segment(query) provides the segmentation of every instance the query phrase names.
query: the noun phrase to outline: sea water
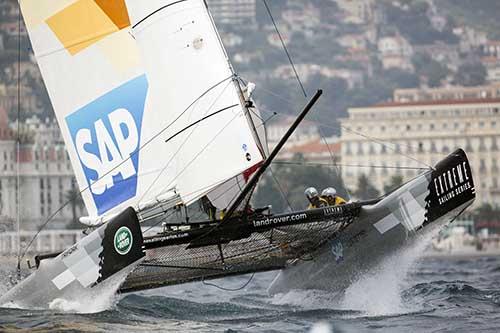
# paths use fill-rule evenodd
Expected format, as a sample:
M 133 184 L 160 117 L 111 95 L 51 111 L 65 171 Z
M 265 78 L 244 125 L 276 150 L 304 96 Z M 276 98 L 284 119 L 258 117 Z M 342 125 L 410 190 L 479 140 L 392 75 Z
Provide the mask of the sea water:
M 305 291 L 296 290 L 280 295 L 270 296 L 265 292 L 276 272 L 256 274 L 244 289 L 234 292 L 228 292 L 201 283 L 193 283 L 132 294 L 120 295 L 102 293 L 76 303 L 66 300 L 55 302 L 49 310 L 0 309 L 0 331 L 33 330 L 40 332 L 70 331 L 75 332 L 162 332 L 166 331 L 197 332 L 357 332 L 369 331 L 390 332 L 415 331 L 452 331 L 456 332 L 485 331 L 500 332 L 500 257 L 429 258 L 419 259 L 420 250 L 419 245 L 386 260 L 378 269 L 368 273 L 358 279 L 343 294 L 332 294 L 322 291 L 309 290 Z M 253 276 L 247 275 L 216 280 L 215 284 L 228 288 L 242 286 Z M 4 277 L 8 267 L 2 267 Z

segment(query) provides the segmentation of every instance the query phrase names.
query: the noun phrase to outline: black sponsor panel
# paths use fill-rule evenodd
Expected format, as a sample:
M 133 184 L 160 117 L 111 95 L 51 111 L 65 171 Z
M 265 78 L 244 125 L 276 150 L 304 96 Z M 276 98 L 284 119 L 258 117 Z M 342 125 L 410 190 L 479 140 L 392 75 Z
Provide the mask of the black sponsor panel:
M 471 168 L 466 155 L 462 149 L 458 149 L 443 160 L 437 164 L 431 175 L 431 180 L 428 187 L 429 194 L 426 200 L 426 207 L 427 211 L 425 224 L 429 223 L 444 215 L 450 211 L 466 203 L 475 198 L 475 191 Z
M 143 239 L 138 218 L 134 209 L 129 207 L 109 222 L 106 226 L 102 243 L 103 250 L 99 256 L 101 258 L 100 267 L 100 276 L 96 283 L 99 283 L 145 256 L 143 248 Z

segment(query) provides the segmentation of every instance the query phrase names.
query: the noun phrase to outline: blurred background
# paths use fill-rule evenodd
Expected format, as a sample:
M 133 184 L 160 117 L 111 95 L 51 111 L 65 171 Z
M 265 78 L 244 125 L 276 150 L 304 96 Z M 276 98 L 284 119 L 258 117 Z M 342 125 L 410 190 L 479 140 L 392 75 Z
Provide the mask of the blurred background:
M 306 202 L 303 192 L 306 187 L 315 186 L 320 190 L 327 186 L 335 186 L 340 194 L 351 201 L 377 197 L 414 177 L 460 146 L 468 153 L 474 173 L 477 197 L 473 207 L 433 242 L 431 253 L 439 255 L 476 254 L 500 254 L 500 110 L 500 2 L 493 0 L 470 1 L 464 0 L 268 0 L 268 5 L 279 31 L 278 35 L 266 8 L 261 0 L 207 0 L 236 72 L 245 80 L 256 83 L 255 98 L 267 125 L 268 144 L 272 148 L 286 131 L 296 115 L 316 89 L 323 88 L 324 95 L 307 120 L 302 123 L 261 183 L 254 199 L 256 206 L 272 204 L 274 212 L 305 208 Z M 23 23 L 19 24 L 19 8 L 16 0 L 0 0 L 0 255 L 15 255 L 18 250 L 16 220 L 21 220 L 21 245 L 30 241 L 38 228 L 67 202 L 66 206 L 58 212 L 31 248 L 33 252 L 61 251 L 83 236 L 76 218 L 86 214 L 60 132 Z M 286 44 L 300 82 L 284 51 L 281 40 Z M 19 159 L 16 152 L 18 139 L 20 143 Z

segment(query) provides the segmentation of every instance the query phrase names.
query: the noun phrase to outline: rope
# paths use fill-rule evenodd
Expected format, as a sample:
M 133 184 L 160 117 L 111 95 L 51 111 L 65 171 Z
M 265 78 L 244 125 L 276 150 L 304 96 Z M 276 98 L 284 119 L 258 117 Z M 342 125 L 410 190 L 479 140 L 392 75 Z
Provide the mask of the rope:
M 128 157 L 107 172 L 102 176 L 96 180 L 96 182 L 105 177 L 121 166 L 157 138 L 181 118 L 195 103 L 211 91 L 224 82 L 233 78 L 233 74 L 210 87 L 203 93 L 198 97 L 171 122 L 148 140 L 140 147 Z M 18 261 L 19 262 L 23 259 L 26 254 L 28 250 L 40 233 L 53 219 L 60 212 L 70 203 L 75 200 L 74 198 L 68 200 L 53 213 L 49 216 L 45 222 L 41 225 L 37 231 L 23 251 L 21 256 Z M 79 192 L 75 197 L 81 196 L 83 192 L 89 189 L 91 185 L 88 185 Z
M 337 164 L 333 165 L 326 163 L 295 162 L 283 161 L 276 161 L 272 163 L 275 164 L 291 165 L 310 166 L 319 166 L 334 167 L 341 166 L 350 167 L 369 168 L 392 169 L 415 170 L 428 170 L 428 168 L 424 168 L 405 166 L 393 166 L 375 165 L 371 165 L 349 164 Z
M 243 285 L 241 287 L 232 289 L 233 288 L 227 288 L 220 286 L 217 285 L 213 283 L 207 282 L 205 281 L 205 277 L 202 278 L 202 283 L 205 285 L 215 287 L 221 290 L 226 291 L 232 292 L 239 291 L 243 289 L 248 286 L 253 279 L 255 275 L 255 271 L 250 277 L 247 282 Z
M 406 157 L 410 159 L 431 169 L 434 169 L 434 167 L 428 164 L 410 156 L 399 151 L 397 149 L 386 144 L 384 140 L 372 137 L 350 129 L 340 125 L 337 125 L 337 127 L 340 127 L 355 134 L 363 137 L 371 141 L 379 144 L 395 152 L 396 153 Z M 317 123 L 320 128 L 321 126 L 334 129 L 339 135 L 339 132 L 335 126 L 328 125 L 323 122 L 311 121 Z M 288 104 L 292 104 L 289 101 L 266 89 L 263 89 L 275 96 L 284 101 Z M 394 144 L 388 140 L 387 142 Z M 323 108 L 317 107 L 321 110 Z M 286 115 L 282 113 L 278 114 Z
M 269 8 L 267 3 L 266 0 L 263 0 L 263 2 L 272 22 L 281 42 L 282 45 L 288 59 L 291 65 L 299 85 L 304 95 L 304 97 L 307 97 L 307 94 L 298 74 L 294 64 L 283 39 L 271 12 L 270 8 Z
M 197 126 L 198 122 L 195 122 L 195 127 L 187 136 L 182 143 L 175 152 L 170 158 L 160 172 L 150 184 L 146 190 L 138 201 L 138 204 L 140 204 L 166 169 L 168 168 L 174 159 L 188 141 L 191 137 L 195 130 Z M 217 102 L 225 91 L 231 82 L 232 81 L 228 81 L 228 84 L 222 90 L 218 95 L 210 106 L 205 112 L 204 116 L 208 115 L 207 114 Z M 166 140 L 166 142 L 170 140 L 174 137 L 181 132 L 178 132 Z M 188 126 L 181 131 L 183 131 L 190 127 L 192 127 Z M 224 109 L 214 113 L 216 113 L 226 110 Z M 234 105 L 228 108 L 232 108 Z M 174 178 L 176 179 L 178 175 Z M 166 189 L 164 188 L 162 191 Z
M 278 186 L 278 188 L 282 196 L 285 200 L 290 211 L 292 211 L 292 208 L 290 203 L 285 193 L 284 192 L 280 183 L 274 174 L 274 173 L 271 167 L 269 168 L 270 172 L 270 173 L 273 178 Z
M 17 265 L 17 275 L 20 279 L 21 271 L 20 263 L 22 259 L 21 254 L 21 247 L 20 224 L 20 129 L 21 93 L 21 27 L 21 9 L 19 4 L 18 23 L 18 58 L 17 69 L 18 71 L 17 76 L 18 80 L 17 85 L 17 97 L 18 101 L 17 106 L 17 129 L 16 152 L 16 158 L 17 162 L 16 169 L 16 205 L 17 239 L 18 244 Z

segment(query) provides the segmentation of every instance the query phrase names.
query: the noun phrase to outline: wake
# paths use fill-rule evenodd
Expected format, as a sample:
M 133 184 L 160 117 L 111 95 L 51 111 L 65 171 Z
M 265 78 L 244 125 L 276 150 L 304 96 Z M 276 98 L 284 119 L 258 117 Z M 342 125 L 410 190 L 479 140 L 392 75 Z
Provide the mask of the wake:
M 121 297 L 116 293 L 133 268 L 127 268 L 116 274 L 93 288 L 84 288 L 76 290 L 60 298 L 56 298 L 48 301 L 46 307 L 37 307 L 24 304 L 22 305 L 11 302 L 4 304 L 0 304 L 0 307 L 7 308 L 12 308 L 30 310 L 53 310 L 57 312 L 85 314 L 89 314 L 101 312 L 114 308 Z M 5 288 L 2 283 L 2 294 L 10 288 Z
M 404 298 L 404 291 L 411 286 L 411 281 L 408 281 L 408 276 L 418 263 L 424 251 L 430 244 L 433 237 L 439 232 L 438 228 L 416 236 L 410 245 L 384 258 L 381 263 L 352 281 L 348 288 L 341 292 L 330 292 L 322 290 L 292 290 L 283 294 L 277 294 L 272 298 L 271 303 L 277 305 L 287 305 L 307 309 L 332 309 L 345 311 L 349 313 L 354 312 L 356 317 L 360 316 L 367 317 L 400 315 L 424 311 L 421 304 L 413 300 Z

